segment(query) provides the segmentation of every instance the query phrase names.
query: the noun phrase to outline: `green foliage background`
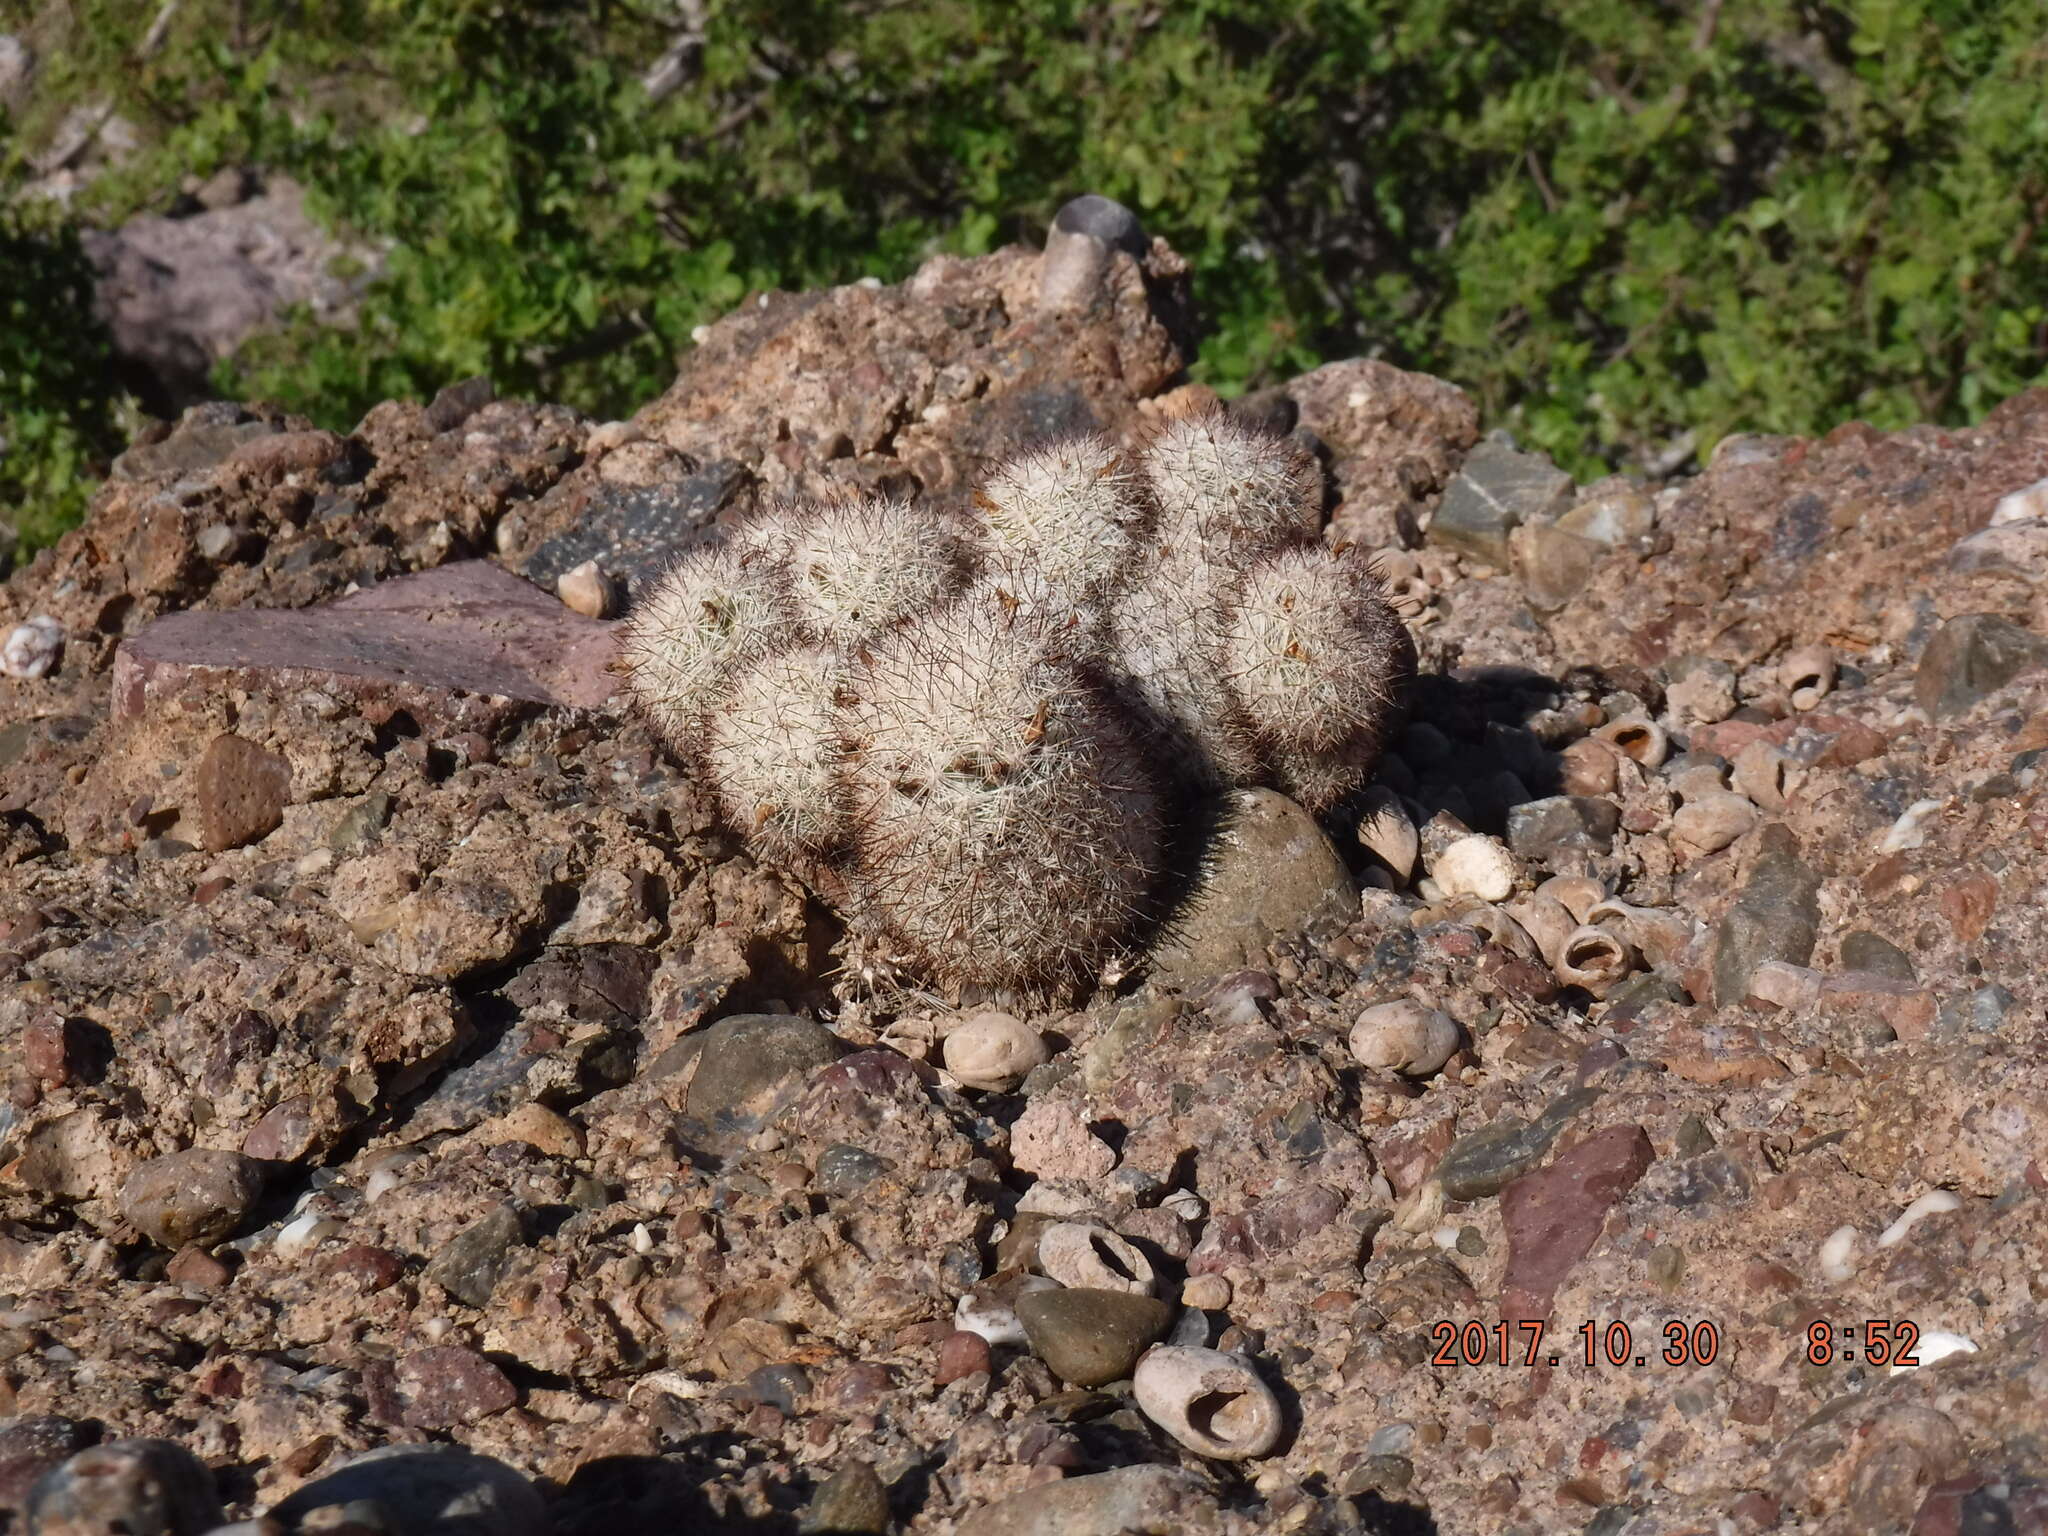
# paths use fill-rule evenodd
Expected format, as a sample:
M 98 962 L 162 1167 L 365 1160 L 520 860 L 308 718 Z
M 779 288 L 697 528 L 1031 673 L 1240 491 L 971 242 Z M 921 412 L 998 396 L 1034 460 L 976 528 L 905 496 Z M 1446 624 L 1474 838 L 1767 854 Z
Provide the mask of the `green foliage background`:
M 151 147 L 94 188 L 76 216 L 102 223 L 168 202 L 180 179 L 247 162 L 289 173 L 309 186 L 317 215 L 389 251 L 356 330 L 323 329 L 303 314 L 222 370 L 224 392 L 267 395 L 341 428 L 378 400 L 489 372 L 502 390 L 622 414 L 664 388 L 691 331 L 753 290 L 904 276 L 924 255 L 1037 238 L 1064 197 L 1094 189 L 1125 201 L 1194 261 L 1208 335 L 1196 375 L 1228 393 L 1334 358 L 1367 353 L 1448 377 L 1478 394 L 1486 415 L 1582 475 L 1652 463 L 1686 430 L 1703 453 L 1729 430 L 1815 432 L 1855 416 L 1886 426 L 1972 420 L 2047 369 L 2048 38 L 2038 0 L 1682 0 L 737 0 L 438 0 L 186 0 L 155 52 L 137 56 L 158 0 L 43 0 L 32 29 L 47 62 L 23 144 L 48 131 L 59 108 L 110 92 Z M 18 211 L 0 221 L 0 295 L 16 294 L 0 344 L 0 504 L 26 502 L 41 527 L 75 509 L 88 458 L 110 446 L 107 404 L 88 384 L 95 357 L 44 340 L 55 307 L 84 335 L 75 251 L 60 233 L 22 239 Z M 680 89 L 650 102 L 638 76 L 693 21 L 700 33 Z

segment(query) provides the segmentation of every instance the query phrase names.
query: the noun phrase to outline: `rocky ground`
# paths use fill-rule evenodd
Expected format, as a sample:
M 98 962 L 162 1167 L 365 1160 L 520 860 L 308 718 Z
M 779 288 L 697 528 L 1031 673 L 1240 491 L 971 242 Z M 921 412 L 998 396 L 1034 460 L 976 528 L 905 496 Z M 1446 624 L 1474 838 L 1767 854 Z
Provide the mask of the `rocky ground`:
M 1169 249 L 1057 230 L 1047 250 L 934 260 L 904 285 L 760 296 L 706 332 L 671 391 L 624 424 L 493 399 L 480 384 L 376 410 L 345 439 L 261 408 L 206 406 L 126 454 L 87 523 L 0 588 L 0 1047 L 0 1506 L 22 1531 L 471 1532 L 787 1531 L 1836 1532 L 2048 1531 L 2048 1106 L 2041 909 L 2048 875 L 2048 391 L 2012 400 L 1973 431 L 1731 439 L 1691 481 L 1583 486 L 1492 436 L 1455 386 L 1366 360 L 1330 365 L 1232 408 L 1311 443 L 1327 470 L 1330 536 L 1377 549 L 1424 659 L 1411 714 L 1367 804 L 1325 828 L 1270 793 L 1239 804 L 1206 889 L 1147 967 L 1031 1025 L 1051 1052 L 1012 1092 L 965 1086 L 940 1043 L 975 1001 L 873 996 L 839 967 L 829 901 L 744 852 L 618 694 L 609 623 L 671 553 L 778 492 L 849 483 L 959 500 L 993 459 L 1063 429 L 1134 430 L 1199 404 L 1184 266 Z M 1917 1332 L 1919 1369 L 1870 1362 L 1869 1319 Z

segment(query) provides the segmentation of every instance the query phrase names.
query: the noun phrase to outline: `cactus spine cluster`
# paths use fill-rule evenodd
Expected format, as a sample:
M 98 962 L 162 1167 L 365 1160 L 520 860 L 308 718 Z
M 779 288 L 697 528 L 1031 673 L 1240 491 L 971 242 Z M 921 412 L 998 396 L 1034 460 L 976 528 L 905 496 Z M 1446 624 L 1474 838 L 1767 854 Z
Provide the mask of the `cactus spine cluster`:
M 1003 465 L 974 497 L 974 517 L 957 522 L 914 503 L 876 498 L 771 505 L 720 545 L 689 553 L 664 574 L 627 622 L 623 647 L 634 691 L 666 738 L 707 777 L 725 817 L 766 859 L 831 861 L 851 895 L 854 928 L 942 987 L 1057 995 L 1142 938 L 1160 914 L 1175 828 L 1197 820 L 1191 798 L 1263 782 L 1324 812 L 1364 785 L 1394 712 L 1410 646 L 1365 560 L 1321 544 L 1321 472 L 1298 444 L 1249 431 L 1220 412 L 1166 423 L 1130 454 L 1093 434 L 1042 446 Z

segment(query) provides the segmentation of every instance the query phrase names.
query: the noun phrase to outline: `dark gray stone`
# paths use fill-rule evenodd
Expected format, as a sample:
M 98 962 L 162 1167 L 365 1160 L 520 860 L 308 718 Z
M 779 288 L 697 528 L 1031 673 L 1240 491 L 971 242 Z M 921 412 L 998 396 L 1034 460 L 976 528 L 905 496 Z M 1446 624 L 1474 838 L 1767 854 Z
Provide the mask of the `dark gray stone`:
M 813 1073 L 844 1056 L 847 1047 L 822 1025 L 795 1015 L 746 1014 L 730 1017 L 688 1036 L 662 1055 L 653 1070 L 659 1073 L 681 1071 L 696 1063 L 677 1128 L 686 1144 L 723 1156 L 742 1151 L 748 1140 L 795 1098 Z
M 478 1309 L 486 1307 L 496 1286 L 508 1268 L 512 1249 L 524 1242 L 523 1222 L 516 1208 L 509 1203 L 501 1203 L 448 1241 L 427 1266 L 424 1274 L 461 1302 Z
M 1447 489 L 1430 524 L 1429 541 L 1446 546 L 1505 571 L 1510 565 L 1509 534 L 1519 525 L 1552 521 L 1571 504 L 1574 482 L 1540 453 L 1524 453 L 1490 436 L 1474 447 Z
M 629 599 L 637 599 L 677 556 L 702 542 L 714 518 L 748 480 L 748 470 L 736 461 L 718 460 L 672 482 L 642 488 L 599 483 L 572 525 L 543 543 L 523 565 L 525 577 L 552 593 L 561 574 L 590 559 L 626 586 Z
M 1847 971 L 1872 973 L 1910 982 L 1918 979 L 1916 969 L 1909 956 L 1891 942 L 1868 930 L 1857 930 L 1846 935 L 1841 942 L 1840 955 L 1842 968 Z
M 847 1462 L 817 1488 L 803 1515 L 798 1531 L 806 1536 L 834 1536 L 835 1532 L 849 1536 L 876 1536 L 889 1530 L 890 1512 L 887 1492 L 870 1463 L 858 1459 Z
M 295 1530 L 316 1513 L 364 1500 L 382 1507 L 395 1531 L 435 1536 L 545 1536 L 549 1523 L 544 1503 L 527 1479 L 506 1464 L 449 1443 L 387 1445 L 367 1452 L 299 1490 L 271 1511 L 271 1516 Z
M 856 1146 L 840 1143 L 827 1147 L 817 1159 L 816 1186 L 825 1195 L 848 1195 L 858 1192 L 889 1171 L 893 1165 L 887 1160 Z
M 1132 255 L 1142 257 L 1147 251 L 1148 243 L 1139 218 L 1131 209 L 1112 199 L 1096 194 L 1084 194 L 1068 201 L 1055 216 L 1052 227 L 1056 231 L 1092 237 L 1113 248 L 1123 249 Z
M 1759 965 L 1774 960 L 1804 967 L 1811 960 L 1819 924 L 1818 892 L 1822 878 L 1800 860 L 1795 839 L 1782 824 L 1772 823 L 1757 833 L 1759 852 L 1740 894 L 1716 927 L 1711 965 L 1716 1006 L 1733 1008 L 1745 999 L 1751 977 Z
M 1533 1122 L 1505 1117 L 1457 1139 L 1442 1158 L 1435 1175 L 1448 1198 L 1469 1201 L 1494 1195 L 1516 1178 L 1536 1168 L 1566 1125 L 1600 1096 L 1597 1088 L 1583 1087 L 1555 1098 Z
M 387 791 L 377 790 L 369 793 L 340 817 L 328 834 L 328 846 L 336 853 L 344 856 L 360 851 L 376 842 L 389 821 L 394 800 Z
M 163 1439 L 128 1439 L 81 1451 L 43 1476 L 32 1489 L 26 1502 L 24 1527 L 29 1536 L 84 1536 L 88 1533 L 120 1533 L 124 1536 L 202 1536 L 225 1520 L 210 1471 L 181 1445 Z
M 1508 841 L 1514 853 L 1533 862 L 1544 863 L 1564 852 L 1607 852 L 1619 825 L 1619 806 L 1604 798 L 1561 795 L 1526 802 L 1509 809 L 1507 820 Z
M 1063 1380 L 1078 1387 L 1095 1387 L 1128 1377 L 1144 1350 L 1165 1335 L 1173 1320 L 1173 1307 L 1153 1297 L 1118 1291 L 1079 1287 L 1029 1293 L 1018 1299 L 1014 1307 L 1034 1353 Z
M 489 377 L 477 376 L 446 386 L 437 393 L 425 412 L 425 424 L 436 433 L 449 431 L 463 424 L 478 411 L 495 399 L 494 388 Z
M 2048 667 L 2048 641 L 2001 617 L 1989 614 L 1968 614 L 1949 619 L 1939 628 L 1922 655 L 1915 678 L 1915 700 L 1928 715 L 1935 718 L 1964 712 L 2027 670 Z

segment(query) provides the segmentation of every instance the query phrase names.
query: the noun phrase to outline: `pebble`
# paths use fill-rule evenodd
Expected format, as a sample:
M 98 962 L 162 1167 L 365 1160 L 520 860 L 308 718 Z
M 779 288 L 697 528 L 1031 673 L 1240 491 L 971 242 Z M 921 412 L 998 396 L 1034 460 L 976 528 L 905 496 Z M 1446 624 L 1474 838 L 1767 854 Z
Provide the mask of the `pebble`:
M 1208 1458 L 1231 1461 L 1253 1459 L 1272 1452 L 1284 1427 L 1279 1405 L 1272 1391 L 1245 1358 L 1208 1349 L 1161 1345 L 1146 1352 L 1133 1374 L 1133 1392 L 1142 1411 L 1184 1446 Z
M 194 1148 L 149 1160 L 136 1169 L 121 1187 L 121 1213 L 151 1240 L 173 1251 L 191 1245 L 210 1246 L 234 1235 L 248 1219 L 263 1191 L 263 1165 L 239 1153 L 214 1148 Z
M 1225 1276 L 1217 1274 L 1191 1276 L 1182 1286 L 1180 1297 L 1182 1306 L 1200 1311 L 1224 1311 L 1232 1300 L 1232 1286 Z
M 2048 666 L 2048 641 L 2002 617 L 1975 612 L 1946 620 L 1924 649 L 1915 675 L 1914 700 L 1927 715 L 1936 719 L 1964 712 L 2030 668 Z
M 1619 827 L 1620 808 L 1611 800 L 1583 795 L 1559 795 L 1524 802 L 1509 809 L 1507 824 L 1508 845 L 1517 856 L 1535 863 L 1549 865 L 1564 853 L 1607 852 Z
M 14 1417 L 0 1429 L 0 1510 L 19 1512 L 32 1486 L 46 1473 L 93 1444 L 98 1437 L 98 1427 L 59 1416 L 45 1415 Z
M 1855 930 L 1844 936 L 1840 946 L 1841 965 L 1844 970 L 1871 973 L 1909 982 L 1917 981 L 1917 973 L 1911 958 L 1895 945 L 1877 934 L 1866 930 Z
M 79 1452 L 42 1476 L 30 1491 L 24 1507 L 25 1536 L 202 1536 L 225 1520 L 210 1470 L 176 1442 L 146 1438 L 119 1440 Z
M 618 583 L 601 569 L 596 560 L 587 560 L 564 572 L 557 580 L 557 593 L 562 602 L 574 612 L 593 619 L 606 619 L 612 617 L 618 609 L 620 598 Z
M 1819 924 L 1819 876 L 1803 863 L 1791 832 L 1783 824 L 1771 823 L 1757 833 L 1757 854 L 1741 891 L 1714 931 L 1711 966 L 1714 1000 L 1722 1008 L 1737 1005 L 1747 996 L 1750 979 L 1758 965 L 1769 959 L 1804 966 L 1811 960 Z
M 524 1242 L 524 1225 L 519 1212 L 511 1203 L 501 1202 L 444 1244 L 427 1266 L 424 1275 L 461 1303 L 480 1310 L 488 1306 L 495 1288 L 509 1266 L 511 1250 Z
M 27 680 L 44 677 L 57 667 L 65 641 L 64 629 L 59 621 L 47 615 L 38 615 L 12 629 L 0 645 L 0 672 L 10 677 Z
M 1507 846 L 1495 838 L 1483 835 L 1471 835 L 1451 840 L 1429 864 L 1429 873 L 1445 897 L 1468 895 L 1489 903 L 1505 901 L 1513 893 L 1517 872 L 1514 859 Z
M 1425 1077 L 1441 1070 L 1462 1041 L 1458 1025 L 1449 1015 L 1408 998 L 1367 1007 L 1360 1015 L 1349 1035 L 1349 1049 L 1361 1065 L 1378 1070 L 1391 1070 L 1407 1076 Z
M 512 1407 L 519 1400 L 516 1388 L 497 1366 L 474 1350 L 452 1343 L 415 1351 L 401 1358 L 394 1370 L 394 1385 L 404 1424 L 418 1429 L 441 1430 L 468 1425 Z
M 1754 829 L 1761 820 L 1757 808 L 1744 796 L 1725 790 L 1699 796 L 1680 807 L 1672 816 L 1669 836 L 1675 846 L 1696 857 L 1717 853 Z
M 690 1076 L 677 1129 L 686 1141 L 722 1156 L 745 1150 L 752 1137 L 795 1098 L 814 1072 L 841 1059 L 847 1047 L 822 1024 L 796 1015 L 761 1013 L 733 1015 L 686 1037 L 659 1058 L 651 1072 L 658 1076 L 683 1073 L 695 1062 L 694 1076 Z
M 1917 1364 L 1893 1364 L 1889 1374 L 1895 1376 L 1919 1369 L 1955 1354 L 1978 1352 L 1978 1346 L 1967 1337 L 1947 1330 L 1927 1329 L 1920 1335 L 1915 1352 Z
M 1018 1316 L 1017 1304 L 1022 1297 L 1038 1292 L 1058 1290 L 1058 1283 L 1046 1277 L 1017 1270 L 1004 1270 L 975 1286 L 961 1296 L 955 1308 L 954 1319 L 956 1329 L 976 1334 L 992 1345 L 1021 1346 L 1028 1342 L 1026 1331 Z
M 858 1193 L 889 1172 L 893 1165 L 887 1160 L 865 1149 L 846 1143 L 835 1143 L 819 1154 L 816 1169 L 816 1187 L 829 1196 L 844 1196 Z
M 1041 1033 L 1009 1013 L 986 1010 L 969 1015 L 945 1035 L 941 1058 L 946 1069 L 966 1087 L 995 1092 L 1012 1092 L 1030 1072 L 1050 1059 L 1050 1052 Z
M 1119 1291 L 1095 1289 L 1055 1289 L 1022 1295 L 1014 1306 L 1033 1352 L 1063 1381 L 1078 1387 L 1095 1387 L 1127 1377 L 1145 1348 L 1163 1336 L 1173 1321 L 1174 1308 L 1156 1298 Z
M 972 1374 L 989 1372 L 991 1368 L 991 1341 L 978 1332 L 960 1328 L 946 1336 L 940 1345 L 934 1376 L 935 1384 L 942 1387 Z
M 381 1506 L 396 1533 L 432 1532 L 432 1536 L 547 1536 L 549 1521 L 544 1501 L 528 1480 L 507 1464 L 450 1443 L 392 1444 L 367 1451 L 299 1489 L 270 1512 L 290 1529 L 316 1526 L 316 1515 L 364 1500 Z
M 859 1459 L 850 1459 L 817 1487 L 804 1511 L 798 1529 L 805 1536 L 876 1536 L 888 1531 L 891 1517 L 887 1491 L 870 1463 Z
M 1151 959 L 1155 973 L 1197 977 L 1216 976 L 1269 964 L 1268 951 L 1277 943 L 1297 938 L 1324 940 L 1351 924 L 1359 910 L 1359 893 L 1347 867 L 1315 819 L 1293 801 L 1271 790 L 1255 789 L 1233 795 L 1202 884 Z
M 1538 1164 L 1569 1121 L 1599 1097 L 1596 1089 L 1580 1088 L 1554 1099 L 1533 1122 L 1504 1116 L 1458 1138 L 1442 1158 L 1433 1180 L 1451 1200 L 1471 1201 L 1493 1195 Z

